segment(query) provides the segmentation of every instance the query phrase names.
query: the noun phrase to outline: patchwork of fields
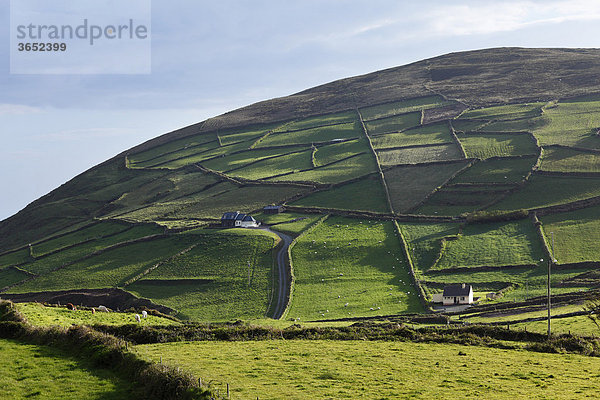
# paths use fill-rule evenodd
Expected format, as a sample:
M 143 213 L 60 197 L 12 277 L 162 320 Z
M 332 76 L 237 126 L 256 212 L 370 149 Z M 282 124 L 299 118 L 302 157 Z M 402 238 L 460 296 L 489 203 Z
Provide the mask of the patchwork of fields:
M 290 253 L 295 281 L 287 316 L 304 321 L 418 312 L 433 293 L 439 292 L 446 283 L 469 282 L 478 293 L 502 292 L 495 301 L 520 300 L 543 294 L 543 268 L 539 260 L 545 258 L 551 231 L 554 235 L 556 259 L 564 266 L 552 277 L 558 294 L 592 288 L 594 283 L 577 278 L 599 261 L 596 209 L 600 195 L 599 138 L 593 131 L 598 100 L 592 97 L 563 101 L 503 105 L 474 109 L 434 95 L 275 123 L 195 133 L 127 155 L 123 163 L 110 162 L 78 178 L 75 183 L 89 191 L 83 198 L 57 194 L 43 210 L 51 218 L 64 210 L 76 216 L 71 228 L 58 221 L 31 240 L 0 253 L 0 289 L 10 293 L 117 287 L 175 310 L 180 318 L 199 321 L 221 321 L 269 317 L 279 281 L 275 259 L 279 238 L 267 232 L 209 230 L 227 210 L 251 213 L 260 221 L 297 238 Z M 291 211 L 271 216 L 260 211 L 268 204 L 289 205 Z M 506 221 L 492 218 L 513 210 L 526 210 Z M 541 212 L 539 230 L 526 213 Z M 387 217 L 398 215 L 401 237 Z M 412 262 L 420 287 L 409 275 Z M 313 227 L 325 213 L 334 215 Z M 566 285 L 562 282 L 575 279 L 579 283 Z M 426 299 L 417 298 L 422 287 Z

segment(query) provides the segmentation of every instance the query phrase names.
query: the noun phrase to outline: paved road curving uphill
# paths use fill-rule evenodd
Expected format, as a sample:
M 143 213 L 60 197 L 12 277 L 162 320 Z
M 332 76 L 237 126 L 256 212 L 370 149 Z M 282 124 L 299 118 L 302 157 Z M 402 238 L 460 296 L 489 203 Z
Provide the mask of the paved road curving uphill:
M 273 230 L 268 227 L 262 228 L 277 235 L 281 238 L 283 244 L 277 254 L 278 274 L 278 288 L 276 302 L 274 309 L 273 318 L 276 319 L 280 319 L 285 311 L 291 288 L 291 282 L 290 269 L 287 258 L 288 249 L 293 239 L 291 236 Z

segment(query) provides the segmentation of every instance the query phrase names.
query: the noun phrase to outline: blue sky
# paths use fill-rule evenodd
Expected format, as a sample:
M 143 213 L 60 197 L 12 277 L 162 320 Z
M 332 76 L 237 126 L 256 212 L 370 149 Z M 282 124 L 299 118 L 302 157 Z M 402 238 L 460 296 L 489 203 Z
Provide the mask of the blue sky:
M 152 0 L 152 74 L 141 75 L 11 75 L 9 66 L 10 0 L 0 1 L 0 134 L 0 179 L 1 185 L 0 220 L 12 215 L 32 201 L 90 167 L 125 149 L 158 135 L 256 101 L 282 96 L 337 79 L 370 72 L 456 51 L 503 46 L 541 47 L 600 47 L 600 1 L 422 1 L 374 0 L 232 1 Z

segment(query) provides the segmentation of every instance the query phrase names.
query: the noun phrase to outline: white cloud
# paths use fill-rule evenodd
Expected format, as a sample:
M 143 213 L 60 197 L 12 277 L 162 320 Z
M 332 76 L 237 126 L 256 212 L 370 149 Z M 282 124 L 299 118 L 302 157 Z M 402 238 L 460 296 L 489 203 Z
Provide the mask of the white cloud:
M 43 109 L 26 105 L 16 104 L 0 104 L 0 115 L 22 115 L 34 113 L 38 113 L 43 111 Z
M 425 26 L 431 34 L 451 36 L 486 34 L 519 30 L 533 25 L 554 24 L 570 21 L 587 20 L 600 20 L 600 2 L 592 1 L 565 1 L 545 2 L 523 1 L 484 3 L 443 5 L 432 10 Z

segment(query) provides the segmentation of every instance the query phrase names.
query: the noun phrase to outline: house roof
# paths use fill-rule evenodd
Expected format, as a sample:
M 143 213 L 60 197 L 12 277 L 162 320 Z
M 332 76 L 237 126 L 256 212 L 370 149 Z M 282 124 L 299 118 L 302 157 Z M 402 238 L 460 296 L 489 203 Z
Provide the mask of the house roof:
M 460 296 L 467 296 L 471 293 L 472 289 L 472 285 L 462 284 L 452 284 L 444 287 L 443 296 L 453 297 Z
M 235 221 L 255 221 L 255 219 L 251 216 L 243 213 L 237 212 L 225 212 L 221 218 L 222 221 L 226 220 Z
M 269 205 L 264 207 L 264 210 L 272 210 L 277 209 L 277 210 L 282 208 L 282 206 L 276 205 Z
M 239 215 L 239 212 L 225 212 L 222 217 L 221 219 L 224 220 L 235 220 L 238 215 Z

